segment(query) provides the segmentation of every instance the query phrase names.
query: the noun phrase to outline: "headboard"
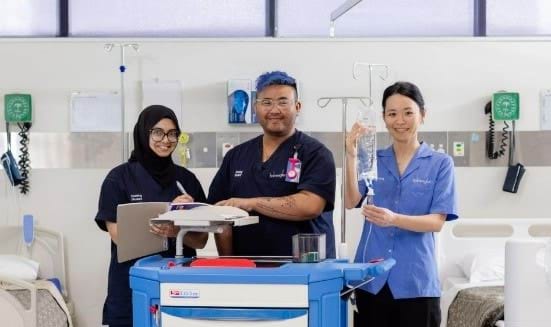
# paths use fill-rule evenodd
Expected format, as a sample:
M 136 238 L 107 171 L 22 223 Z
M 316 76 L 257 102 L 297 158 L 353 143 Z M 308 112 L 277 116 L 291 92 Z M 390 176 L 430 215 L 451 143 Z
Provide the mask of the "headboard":
M 34 231 L 34 240 L 29 250 L 23 240 L 22 226 L 0 226 L 0 254 L 11 254 L 25 256 L 40 263 L 39 272 L 39 277 L 43 279 L 54 278 L 58 278 L 62 285 L 63 291 L 63 295 L 68 296 L 65 265 L 65 256 L 64 243 L 62 234 L 56 231 L 46 229 L 41 227 L 35 226 Z
M 441 232 L 437 234 L 437 254 L 440 279 L 443 283 L 448 277 L 462 277 L 463 273 L 458 265 L 465 256 L 471 253 L 478 253 L 482 251 L 499 251 L 505 253 L 505 244 L 508 239 L 517 239 L 544 238 L 551 237 L 551 218 L 530 218 L 524 219 L 514 218 L 510 219 L 488 218 L 465 218 L 454 221 L 445 223 Z

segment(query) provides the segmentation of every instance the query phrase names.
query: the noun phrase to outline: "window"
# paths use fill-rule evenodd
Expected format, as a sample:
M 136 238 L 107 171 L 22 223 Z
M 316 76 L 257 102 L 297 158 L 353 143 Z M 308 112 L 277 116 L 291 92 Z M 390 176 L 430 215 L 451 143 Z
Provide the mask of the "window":
M 546 35 L 551 35 L 551 1 L 547 0 L 527 0 L 523 1 L 513 0 L 487 0 L 487 25 L 486 30 L 488 36 L 523 36 Z
M 266 1 L 244 0 L 165 0 L 161 1 L 143 0 L 71 0 L 69 11 L 69 36 L 123 36 L 148 37 L 152 36 L 171 37 L 251 37 L 266 36 Z
M 356 5 L 335 22 L 335 37 L 384 36 L 473 36 L 474 12 L 474 2 L 470 0 L 365 0 Z M 343 4 L 345 0 L 325 0 L 321 3 L 317 0 L 278 0 L 276 14 L 277 35 L 284 37 L 303 37 L 312 36 L 325 37 L 329 36 L 331 12 Z
M 58 0 L 0 0 L 0 12 L 2 16 L 0 20 L 0 36 L 42 36 L 46 37 L 57 36 L 59 29 L 59 7 Z

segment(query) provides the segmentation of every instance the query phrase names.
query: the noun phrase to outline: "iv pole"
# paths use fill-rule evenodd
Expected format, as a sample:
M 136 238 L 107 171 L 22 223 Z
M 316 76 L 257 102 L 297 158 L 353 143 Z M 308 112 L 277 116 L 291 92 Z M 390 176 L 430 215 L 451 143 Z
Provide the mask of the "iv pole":
M 125 93 L 124 74 L 126 70 L 125 61 L 125 49 L 128 47 L 132 48 L 136 53 L 139 49 L 139 45 L 135 43 L 108 43 L 104 45 L 104 49 L 108 52 L 112 51 L 114 47 L 120 48 L 120 64 L 119 69 L 120 73 L 120 84 L 121 106 L 121 159 L 123 163 L 127 161 L 128 157 L 128 141 L 126 136 L 125 125 Z
M 343 155 L 342 159 L 341 186 L 341 243 L 339 247 L 339 258 L 344 259 L 348 258 L 348 249 L 346 241 L 346 216 L 345 199 L 346 167 L 346 131 L 348 102 L 351 100 L 358 100 L 363 104 L 367 106 L 365 100 L 369 101 L 369 105 L 373 105 L 372 94 L 372 76 L 375 69 L 384 68 L 384 75 L 379 74 L 379 77 L 383 80 L 387 80 L 389 76 L 389 66 L 384 64 L 372 64 L 360 62 L 355 62 L 353 66 L 353 78 L 357 80 L 359 75 L 357 72 L 358 67 L 364 66 L 368 66 L 369 70 L 369 93 L 368 97 L 323 97 L 318 99 L 317 103 L 320 108 L 325 108 L 332 100 L 340 100 L 342 103 L 342 133 L 343 137 L 342 142 Z
M 341 243 L 339 247 L 338 255 L 340 259 L 347 259 L 348 255 L 348 250 L 346 242 L 346 211 L 344 199 L 345 199 L 346 164 L 346 141 L 347 109 L 349 100 L 358 100 L 365 105 L 367 105 L 365 101 L 369 101 L 369 104 L 373 104 L 371 98 L 367 97 L 354 97 L 323 97 L 318 99 L 317 103 L 320 108 L 325 108 L 332 100 L 340 100 L 342 103 L 342 148 L 344 152 L 342 158 L 341 183 Z
M 368 66 L 369 72 L 369 91 L 368 96 L 371 100 L 372 98 L 372 87 L 373 83 L 372 82 L 373 70 L 376 69 L 384 68 L 384 76 L 380 74 L 379 75 L 380 78 L 384 81 L 388 80 L 389 74 L 389 66 L 385 64 L 372 64 L 361 62 L 355 62 L 353 68 L 353 78 L 358 81 L 359 73 L 357 73 L 358 67 L 364 66 Z

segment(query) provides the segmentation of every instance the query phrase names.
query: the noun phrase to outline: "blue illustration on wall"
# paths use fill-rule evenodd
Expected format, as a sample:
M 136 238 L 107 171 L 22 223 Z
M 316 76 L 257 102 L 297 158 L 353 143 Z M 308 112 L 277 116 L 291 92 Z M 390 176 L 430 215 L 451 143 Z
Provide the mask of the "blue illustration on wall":
M 229 103 L 230 112 L 229 113 L 229 123 L 250 123 L 250 121 L 247 121 L 246 116 L 249 103 L 249 97 L 248 93 L 242 90 L 236 90 L 231 93 L 228 99 Z

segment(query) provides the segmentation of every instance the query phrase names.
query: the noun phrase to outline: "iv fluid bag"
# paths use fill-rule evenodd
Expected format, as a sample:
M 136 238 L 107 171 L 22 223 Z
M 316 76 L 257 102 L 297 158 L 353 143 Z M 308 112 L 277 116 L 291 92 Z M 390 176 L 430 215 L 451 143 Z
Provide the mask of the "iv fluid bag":
M 365 132 L 358 140 L 357 146 L 358 152 L 357 156 L 358 158 L 358 163 L 357 167 L 359 180 L 364 180 L 369 187 L 372 188 L 372 182 L 377 179 L 377 153 L 376 122 L 375 120 L 376 114 L 372 108 L 366 108 L 359 112 L 358 122 L 365 128 Z
M 358 141 L 358 175 L 362 180 L 367 179 L 371 182 L 377 178 L 377 169 L 376 146 L 376 132 L 372 132 L 368 131 L 368 132 L 361 136 Z M 375 126 L 368 126 L 368 129 L 372 129 L 375 130 Z

